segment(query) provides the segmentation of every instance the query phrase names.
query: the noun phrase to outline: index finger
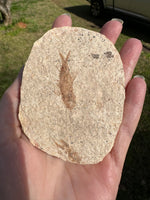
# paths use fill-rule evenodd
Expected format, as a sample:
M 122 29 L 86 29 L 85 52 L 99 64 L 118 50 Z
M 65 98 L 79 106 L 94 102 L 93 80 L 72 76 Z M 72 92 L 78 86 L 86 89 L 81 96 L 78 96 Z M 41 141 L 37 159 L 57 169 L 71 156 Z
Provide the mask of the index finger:
M 52 26 L 52 28 L 54 28 L 66 26 L 72 26 L 72 21 L 70 16 L 67 12 L 66 14 L 63 14 L 57 17 Z

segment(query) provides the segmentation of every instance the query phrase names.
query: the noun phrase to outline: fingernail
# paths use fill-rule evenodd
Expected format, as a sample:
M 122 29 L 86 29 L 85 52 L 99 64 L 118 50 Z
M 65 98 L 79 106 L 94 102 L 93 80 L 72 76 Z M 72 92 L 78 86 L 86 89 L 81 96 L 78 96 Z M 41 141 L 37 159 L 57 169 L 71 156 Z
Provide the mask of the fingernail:
M 122 19 L 116 18 L 114 18 L 110 21 L 117 21 L 121 23 L 123 26 L 124 21 Z
M 66 15 L 70 17 L 71 17 L 71 14 L 69 13 L 65 13 L 61 15 Z
M 141 75 L 136 75 L 132 78 L 140 78 L 144 80 L 145 80 L 145 77 Z

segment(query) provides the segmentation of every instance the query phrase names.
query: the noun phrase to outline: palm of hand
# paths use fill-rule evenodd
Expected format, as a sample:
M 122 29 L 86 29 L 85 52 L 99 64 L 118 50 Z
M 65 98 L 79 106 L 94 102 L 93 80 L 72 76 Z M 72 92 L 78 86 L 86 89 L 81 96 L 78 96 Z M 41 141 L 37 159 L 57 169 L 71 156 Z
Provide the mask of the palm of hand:
M 12 199 L 33 200 L 65 200 L 83 199 L 96 200 L 112 200 L 116 198 L 118 188 L 120 180 L 123 164 L 128 147 L 138 122 L 142 108 L 145 92 L 145 83 L 142 79 L 138 78 L 133 79 L 128 85 L 126 93 L 126 100 L 123 120 L 112 151 L 105 157 L 103 161 L 95 165 L 80 165 L 72 164 L 50 156 L 32 146 L 22 132 L 17 116 L 19 101 L 19 91 L 20 83 L 19 76 L 12 85 L 5 93 L 0 104 L 0 132 L 1 136 L 0 145 L 0 175 L 1 179 L 0 184 L 0 197 L 4 200 Z M 138 40 L 132 39 L 129 42 L 128 40 L 122 49 L 121 54 L 125 69 L 126 83 L 130 80 L 132 73 L 141 51 L 141 44 Z M 115 43 L 116 40 L 121 30 L 122 26 L 118 21 L 109 21 L 102 29 L 102 33 L 104 34 Z M 54 27 L 65 25 L 71 25 L 71 20 L 68 16 L 62 15 L 55 20 Z M 108 30 L 109 28 L 114 33 L 113 37 Z M 126 51 L 130 47 L 130 52 Z
M 13 127 L 12 123 L 6 133 L 12 133 L 11 138 L 10 135 L 6 136 L 5 140 L 1 146 L 3 148 L 1 153 L 2 153 L 4 157 L 3 162 L 5 164 L 5 168 L 1 177 L 1 181 L 6 182 L 7 187 L 15 187 L 15 189 L 12 193 L 8 194 L 4 194 L 3 199 L 10 199 L 4 195 L 8 195 L 11 199 L 14 196 L 16 200 L 16 190 L 18 190 L 17 199 L 33 199 L 37 200 L 43 199 L 47 200 L 56 199 L 70 199 L 68 200 L 77 199 L 90 199 L 94 200 L 101 199 L 115 199 L 115 198 L 120 177 L 120 172 L 119 174 L 113 157 L 110 152 L 107 156 L 103 161 L 96 165 L 79 165 L 68 163 L 56 158 L 51 157 L 36 148 L 32 146 L 21 132 L 19 125 L 19 122 L 16 121 L 17 117 L 7 116 L 7 124 L 15 121 L 18 126 Z M 10 111 L 11 108 L 14 113 L 13 107 L 9 107 L 7 111 L 6 109 L 7 115 Z M 9 174 L 8 178 L 5 176 Z M 20 138 L 21 134 L 23 136 Z

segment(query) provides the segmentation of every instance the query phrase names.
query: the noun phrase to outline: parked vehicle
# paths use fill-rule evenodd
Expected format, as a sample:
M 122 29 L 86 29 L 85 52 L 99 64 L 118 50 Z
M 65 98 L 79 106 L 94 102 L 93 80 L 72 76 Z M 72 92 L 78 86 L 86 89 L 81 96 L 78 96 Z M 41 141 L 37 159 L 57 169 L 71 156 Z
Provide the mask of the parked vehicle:
M 102 13 L 104 9 L 111 9 L 117 11 L 122 12 L 129 15 L 133 15 L 140 18 L 150 22 L 150 0 L 91 0 L 91 12 L 93 16 L 98 16 Z

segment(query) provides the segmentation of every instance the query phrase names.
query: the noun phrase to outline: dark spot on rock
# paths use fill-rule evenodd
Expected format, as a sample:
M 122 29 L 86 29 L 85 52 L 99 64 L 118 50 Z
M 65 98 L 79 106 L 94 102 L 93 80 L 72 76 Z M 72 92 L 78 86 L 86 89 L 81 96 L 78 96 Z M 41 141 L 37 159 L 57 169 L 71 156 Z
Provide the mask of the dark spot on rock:
M 94 59 L 98 59 L 99 58 L 99 54 L 92 54 L 94 53 L 91 54 Z
M 108 51 L 103 54 L 105 54 L 107 58 L 113 58 L 114 56 L 111 51 Z

